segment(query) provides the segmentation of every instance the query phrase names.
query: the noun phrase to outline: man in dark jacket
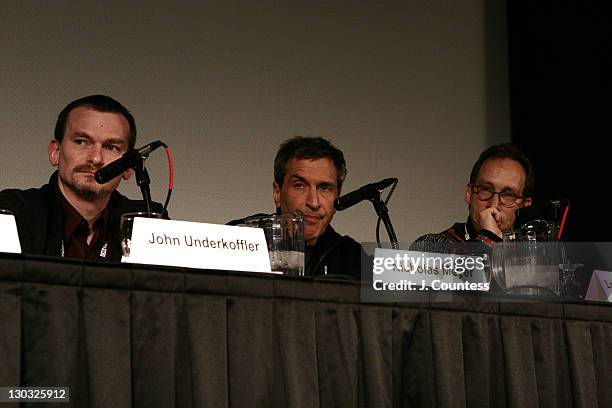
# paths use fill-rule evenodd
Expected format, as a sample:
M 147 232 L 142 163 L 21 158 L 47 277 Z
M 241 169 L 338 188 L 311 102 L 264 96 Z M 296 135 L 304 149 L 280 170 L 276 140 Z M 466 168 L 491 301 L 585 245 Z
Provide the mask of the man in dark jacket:
M 273 197 L 277 208 L 281 213 L 295 214 L 300 212 L 304 220 L 304 234 L 306 245 L 305 275 L 341 275 L 360 280 L 361 246 L 349 236 L 342 236 L 333 229 L 330 224 L 335 213 L 334 202 L 340 194 L 343 182 L 346 176 L 346 163 L 342 152 L 325 139 L 318 137 L 294 137 L 282 143 L 275 159 L 274 168 Z
M 54 137 L 48 144 L 48 155 L 50 163 L 59 169 L 50 177 L 49 183 L 38 189 L 19 190 L 11 189 L 0 192 L 0 207 L 10 210 L 15 216 L 23 253 L 52 255 L 94 260 L 117 261 L 121 259 L 119 220 L 122 213 L 147 210 L 143 202 L 130 200 L 116 191 L 122 179 L 128 180 L 132 174 L 131 168 L 105 184 L 97 184 L 93 175 L 101 168 L 120 157 L 135 145 L 136 129 L 134 118 L 126 108 L 109 96 L 93 95 L 74 101 L 65 107 L 58 116 Z M 161 206 L 157 203 L 153 209 L 161 212 Z

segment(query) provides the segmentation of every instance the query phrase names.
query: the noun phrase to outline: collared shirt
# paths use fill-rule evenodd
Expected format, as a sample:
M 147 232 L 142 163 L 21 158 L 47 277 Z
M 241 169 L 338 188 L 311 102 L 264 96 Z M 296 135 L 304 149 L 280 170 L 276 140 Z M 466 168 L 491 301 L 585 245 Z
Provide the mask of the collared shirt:
M 108 243 L 110 239 L 109 221 L 110 207 L 108 204 L 100 216 L 93 224 L 93 236 L 89 245 L 87 241 L 89 233 L 89 228 L 88 223 L 68 201 L 60 192 L 63 206 L 64 218 L 63 245 L 63 255 L 67 257 L 94 260 L 110 257 L 110 247 Z

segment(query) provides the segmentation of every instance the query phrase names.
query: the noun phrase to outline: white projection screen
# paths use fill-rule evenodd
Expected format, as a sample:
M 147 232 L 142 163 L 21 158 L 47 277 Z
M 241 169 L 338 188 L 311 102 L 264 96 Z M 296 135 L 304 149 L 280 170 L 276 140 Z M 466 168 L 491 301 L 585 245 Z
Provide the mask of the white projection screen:
M 47 143 L 51 139 L 57 114 L 68 102 L 88 94 L 103 93 L 118 99 L 135 114 L 139 136 L 137 146 L 160 138 L 171 147 L 175 165 L 175 188 L 168 212 L 175 219 L 219 223 L 259 212 L 272 212 L 273 159 L 280 142 L 294 135 L 324 136 L 344 151 L 349 170 L 343 193 L 382 178 L 399 177 L 399 184 L 388 209 L 400 241 L 408 242 L 425 232 L 437 232 L 467 217 L 462 195 L 473 163 L 483 148 L 509 139 L 509 115 L 505 2 L 492 0 L 320 1 L 130 1 L 78 2 L 61 0 L 51 1 L 0 1 L 2 56 L 0 63 L 0 131 L 1 137 L 0 188 L 26 188 L 44 185 L 52 171 L 47 159 Z M 374 241 L 376 217 L 371 204 L 366 201 L 334 216 L 335 229 L 360 241 Z M 163 202 L 167 185 L 167 161 L 160 149 L 148 159 L 153 199 Z M 119 189 L 134 199 L 141 194 L 132 179 Z

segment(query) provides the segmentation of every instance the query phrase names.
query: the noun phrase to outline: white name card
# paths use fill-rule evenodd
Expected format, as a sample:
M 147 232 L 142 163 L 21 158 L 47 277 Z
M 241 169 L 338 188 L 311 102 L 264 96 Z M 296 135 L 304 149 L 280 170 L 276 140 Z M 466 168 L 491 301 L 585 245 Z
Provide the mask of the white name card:
M 586 296 L 586 300 L 593 301 L 612 302 L 612 272 L 606 271 L 594 270 L 589 285 Z
M 21 248 L 18 234 L 15 219 L 12 214 L 0 214 L 0 252 L 11 253 L 21 253 Z
M 134 219 L 129 256 L 122 256 L 122 262 L 208 269 L 233 270 L 259 272 L 271 272 L 267 246 L 263 230 L 258 228 L 240 227 L 202 223 L 138 217 Z

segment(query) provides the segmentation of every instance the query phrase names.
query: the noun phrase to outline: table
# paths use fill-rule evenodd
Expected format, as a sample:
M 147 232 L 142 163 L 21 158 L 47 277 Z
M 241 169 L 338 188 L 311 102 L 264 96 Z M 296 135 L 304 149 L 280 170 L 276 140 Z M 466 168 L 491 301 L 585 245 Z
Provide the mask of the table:
M 0 257 L 0 386 L 70 386 L 71 406 L 112 407 L 325 407 L 612 406 L 612 307 L 595 305 L 532 303 L 444 303 L 368 304 L 359 302 L 359 283 L 228 271 L 207 271 L 139 265 L 98 264 L 68 260 L 5 254 Z

